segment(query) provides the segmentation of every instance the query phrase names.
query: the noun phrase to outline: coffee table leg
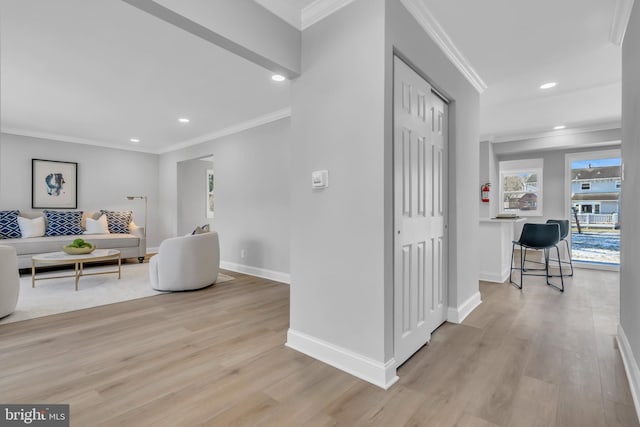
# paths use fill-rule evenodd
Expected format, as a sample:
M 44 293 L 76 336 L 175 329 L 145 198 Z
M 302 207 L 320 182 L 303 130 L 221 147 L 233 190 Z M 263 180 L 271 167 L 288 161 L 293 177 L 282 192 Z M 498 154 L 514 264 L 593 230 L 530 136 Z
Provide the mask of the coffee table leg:
M 32 260 L 32 288 L 35 288 L 35 261 Z
M 75 264 L 75 290 L 78 291 L 79 270 L 79 264 L 77 261 Z
M 121 277 L 121 256 L 119 253 L 118 258 L 118 278 L 120 281 Z

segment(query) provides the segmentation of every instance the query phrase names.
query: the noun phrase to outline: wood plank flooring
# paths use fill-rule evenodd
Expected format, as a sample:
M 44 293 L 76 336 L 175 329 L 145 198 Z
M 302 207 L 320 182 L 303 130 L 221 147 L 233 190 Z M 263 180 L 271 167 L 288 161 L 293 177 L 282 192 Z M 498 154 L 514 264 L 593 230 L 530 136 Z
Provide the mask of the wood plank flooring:
M 432 341 L 399 369 L 400 382 L 387 392 L 285 347 L 289 308 L 289 289 L 286 285 L 230 272 L 236 279 L 201 291 L 163 295 L 0 326 L 0 403 L 70 403 L 72 426 L 231 426 L 342 426 L 365 425 L 390 426 L 639 426 L 615 337 L 618 320 L 618 274 L 576 269 L 576 278 L 568 280 L 565 295 L 545 286 L 538 278 L 526 277 L 523 292 L 507 284 L 480 283 L 483 302 L 461 325 L 445 324 L 434 333 Z

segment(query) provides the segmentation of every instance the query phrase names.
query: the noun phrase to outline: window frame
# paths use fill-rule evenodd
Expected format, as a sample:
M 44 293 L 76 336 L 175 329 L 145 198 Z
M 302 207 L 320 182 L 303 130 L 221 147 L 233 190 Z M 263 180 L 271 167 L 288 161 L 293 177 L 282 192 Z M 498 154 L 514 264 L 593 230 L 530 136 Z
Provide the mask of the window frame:
M 498 212 L 502 214 L 507 214 L 514 213 L 519 216 L 536 217 L 543 216 L 543 159 L 526 159 L 528 160 L 505 161 L 499 162 L 499 177 Z M 504 187 L 505 176 L 523 175 L 521 174 L 537 174 L 536 186 L 537 190 L 535 192 L 529 191 L 523 191 L 524 194 L 531 193 L 536 194 L 536 210 L 522 209 L 505 209 L 504 202 L 506 193 Z

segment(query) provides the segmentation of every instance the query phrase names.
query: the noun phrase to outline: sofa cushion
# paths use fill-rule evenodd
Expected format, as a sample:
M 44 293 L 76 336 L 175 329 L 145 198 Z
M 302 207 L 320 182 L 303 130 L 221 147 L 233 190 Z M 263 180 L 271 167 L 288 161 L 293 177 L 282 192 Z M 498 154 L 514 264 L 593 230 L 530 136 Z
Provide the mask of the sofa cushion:
M 84 234 L 107 234 L 109 233 L 107 217 L 106 215 L 101 215 L 98 219 L 86 218 L 86 225 Z
M 62 247 L 73 242 L 77 238 L 82 238 L 86 241 L 95 245 L 100 249 L 118 249 L 139 246 L 140 239 L 136 236 L 128 234 L 106 234 L 102 235 L 89 235 L 65 236 L 37 237 L 26 239 L 8 239 L 2 243 L 14 247 L 18 255 L 28 255 L 62 251 Z
M 13 210 L 11 211 L 0 211 L 0 239 L 18 238 L 22 237 L 21 236 L 20 230 L 18 222 L 19 210 Z
M 65 236 L 82 234 L 83 230 L 82 229 L 81 222 L 83 214 L 83 211 L 64 211 L 44 210 L 43 213 L 46 219 L 46 236 Z
M 44 217 L 40 216 L 33 218 L 27 218 L 20 216 L 17 218 L 22 238 L 42 237 L 45 233 L 45 224 Z
M 101 213 L 106 215 L 108 224 L 109 232 L 118 234 L 125 234 L 129 233 L 129 226 L 132 221 L 132 217 L 133 215 L 132 211 L 115 211 L 101 210 Z

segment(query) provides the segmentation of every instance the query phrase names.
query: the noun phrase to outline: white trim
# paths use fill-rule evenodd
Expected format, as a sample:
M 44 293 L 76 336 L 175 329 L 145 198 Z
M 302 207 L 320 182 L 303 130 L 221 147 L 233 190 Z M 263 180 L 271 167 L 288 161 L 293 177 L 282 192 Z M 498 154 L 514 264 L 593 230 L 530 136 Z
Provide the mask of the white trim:
M 301 29 L 304 30 L 312 25 L 346 6 L 355 0 L 316 0 L 301 10 Z
M 191 146 L 210 141 L 237 133 L 266 124 L 292 116 L 291 115 L 291 108 L 285 108 L 238 124 L 207 134 L 188 140 L 160 149 L 156 154 L 162 154 L 186 148 Z
M 120 145 L 107 142 L 69 136 L 45 132 L 32 131 L 23 129 L 11 128 L 2 128 L 0 132 L 6 134 L 52 140 L 56 141 L 79 144 L 102 147 L 106 148 L 129 151 L 157 154 L 153 149 L 139 145 Z
M 50 133 L 25 130 L 13 128 L 1 128 L 1 133 L 59 141 L 64 142 L 95 146 L 120 150 L 140 152 L 152 154 L 163 154 L 174 151 L 234 134 L 269 123 L 286 118 L 291 116 L 291 108 L 288 107 L 223 129 L 159 149 L 155 149 L 138 145 L 119 145 L 101 141 L 96 141 L 88 139 Z
M 220 268 L 232 271 L 250 275 L 287 284 L 291 283 L 290 274 L 246 265 L 225 261 L 220 261 Z
M 158 253 L 159 251 L 159 247 L 147 247 L 146 250 L 146 254 L 149 255 L 153 255 Z
M 458 324 L 462 323 L 465 318 L 476 308 L 482 303 L 481 296 L 480 292 L 478 291 L 466 300 L 466 301 L 456 308 L 457 307 L 449 307 L 448 312 L 447 321 Z
M 314 337 L 289 328 L 287 335 L 287 339 L 286 346 L 300 352 L 384 389 L 387 389 L 400 379 L 396 374 L 396 364 L 395 359 L 391 359 L 385 363 L 379 362 L 370 358 Z
M 608 122 L 594 123 L 594 124 L 568 128 L 561 130 L 552 131 L 548 130 L 532 131 L 527 133 L 511 134 L 506 134 L 498 136 L 488 135 L 481 135 L 481 141 L 487 141 L 498 144 L 500 143 L 511 142 L 550 137 L 569 135 L 606 130 L 617 129 L 621 128 L 621 121 L 610 121 Z M 611 144 L 611 142 L 606 142 L 607 144 Z
M 478 276 L 479 280 L 489 282 L 499 283 L 503 283 L 509 278 L 510 270 L 508 269 L 504 271 L 503 271 L 501 275 L 500 275 L 493 273 L 487 272 L 483 272 L 481 271 Z
M 430 37 L 440 48 L 453 64 L 464 76 L 479 93 L 483 93 L 487 86 L 480 76 L 475 70 L 471 64 L 458 49 L 445 31 L 428 9 L 424 2 L 420 0 L 401 0 L 401 2 L 427 33 Z
M 625 33 L 627 28 L 634 3 L 634 0 L 616 0 L 616 3 L 614 13 L 611 24 L 609 37 L 609 41 L 617 46 L 622 46 Z
M 619 324 L 617 337 L 618 345 L 629 384 L 636 412 L 636 415 L 640 421 L 640 370 L 629 343 L 621 324 Z

